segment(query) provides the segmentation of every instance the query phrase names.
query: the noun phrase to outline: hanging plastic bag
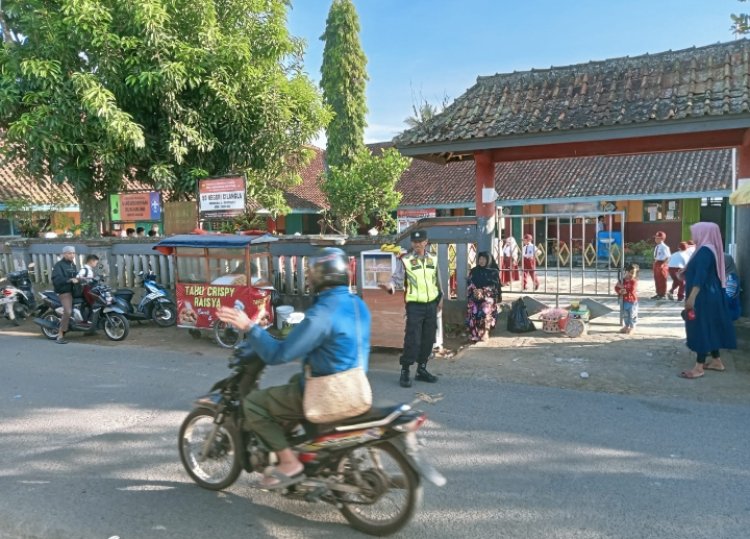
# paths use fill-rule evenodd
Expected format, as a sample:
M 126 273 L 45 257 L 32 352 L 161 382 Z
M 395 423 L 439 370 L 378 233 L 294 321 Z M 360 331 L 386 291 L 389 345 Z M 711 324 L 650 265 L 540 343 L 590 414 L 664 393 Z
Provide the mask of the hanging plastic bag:
M 523 333 L 537 330 L 534 324 L 530 319 L 525 304 L 521 298 L 518 298 L 512 305 L 508 320 L 507 327 L 508 331 L 515 333 Z

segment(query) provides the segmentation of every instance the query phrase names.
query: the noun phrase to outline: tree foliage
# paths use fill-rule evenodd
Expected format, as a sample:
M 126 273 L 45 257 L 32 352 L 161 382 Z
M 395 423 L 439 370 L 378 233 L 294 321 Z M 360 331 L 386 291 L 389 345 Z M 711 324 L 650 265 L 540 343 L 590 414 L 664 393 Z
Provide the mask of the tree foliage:
M 352 161 L 363 148 L 366 123 L 365 117 L 367 112 L 365 91 L 368 78 L 366 71 L 366 58 L 359 41 L 360 26 L 357 12 L 351 0 L 333 0 L 327 19 L 325 32 L 321 38 L 325 42 L 321 70 L 322 75 L 321 82 L 324 100 L 334 115 L 326 130 L 327 140 L 327 163 L 331 166 L 343 166 Z
M 304 164 L 305 147 L 328 120 L 319 92 L 301 69 L 302 42 L 289 35 L 286 26 L 288 0 L 4 0 L 0 13 L 4 42 L 0 57 L 0 126 L 5 132 L 3 151 L 7 159 L 19 158 L 31 176 L 48 176 L 59 182 L 71 182 L 80 203 L 120 189 L 125 176 L 173 193 L 173 198 L 192 198 L 198 178 L 229 173 L 246 173 L 255 199 L 270 210 L 285 210 L 280 190 L 299 181 L 299 170 Z
M 412 107 L 412 115 L 405 119 L 405 122 L 409 128 L 412 128 L 422 126 L 434 117 L 444 111 L 449 103 L 449 99 L 447 95 L 444 95 L 439 105 L 435 105 L 431 103 L 420 93 L 418 101 L 413 98 Z
M 744 13 L 737 14 L 731 14 L 730 16 L 732 23 L 730 30 L 736 35 L 745 35 L 750 33 L 750 14 Z M 745 2 L 748 0 L 737 0 L 740 2 Z
M 401 193 L 395 191 L 395 185 L 403 173 L 411 165 L 411 159 L 403 156 L 394 148 L 385 149 L 380 157 L 374 155 L 367 148 L 360 150 L 348 166 L 330 166 L 322 189 L 331 203 L 336 220 L 336 228 L 342 233 L 355 235 L 358 219 L 368 225 L 373 217 L 378 223 L 380 228 L 390 231 L 394 228 L 395 223 L 391 215 L 401 201 Z

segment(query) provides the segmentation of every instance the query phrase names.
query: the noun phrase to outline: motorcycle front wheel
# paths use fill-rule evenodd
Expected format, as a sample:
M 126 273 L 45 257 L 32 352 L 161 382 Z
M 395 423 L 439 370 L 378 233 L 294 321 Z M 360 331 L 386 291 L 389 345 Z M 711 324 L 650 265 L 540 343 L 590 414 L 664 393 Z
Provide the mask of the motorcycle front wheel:
M 123 314 L 116 313 L 108 313 L 104 315 L 103 328 L 106 335 L 110 340 L 116 341 L 120 341 L 126 338 L 129 332 L 129 323 Z
M 407 524 L 421 503 L 423 493 L 419 477 L 404 455 L 392 444 L 387 442 L 373 446 L 353 449 L 344 455 L 338 463 L 337 472 L 341 481 L 348 485 L 357 486 L 362 490 L 358 493 L 340 493 L 338 500 L 341 504 L 340 511 L 353 528 L 370 535 L 383 536 L 395 533 Z
M 54 313 L 49 313 L 43 317 L 44 320 L 53 324 L 54 324 L 54 328 L 50 328 L 45 326 L 40 326 L 43 334 L 49 339 L 53 340 L 57 338 L 59 330 L 60 320 Z
M 224 348 L 233 348 L 240 342 L 240 333 L 231 325 L 219 320 L 218 319 L 214 325 L 214 338 L 219 345 Z
M 199 486 L 211 490 L 222 490 L 235 482 L 242 470 L 240 459 L 240 435 L 236 429 L 224 423 L 218 426 L 214 424 L 215 413 L 211 410 L 206 408 L 196 408 L 186 417 L 181 426 L 179 434 L 179 451 L 182 464 L 189 475 Z
M 157 302 L 152 309 L 152 319 L 159 327 L 168 327 L 176 324 L 176 307 L 171 302 L 169 303 Z

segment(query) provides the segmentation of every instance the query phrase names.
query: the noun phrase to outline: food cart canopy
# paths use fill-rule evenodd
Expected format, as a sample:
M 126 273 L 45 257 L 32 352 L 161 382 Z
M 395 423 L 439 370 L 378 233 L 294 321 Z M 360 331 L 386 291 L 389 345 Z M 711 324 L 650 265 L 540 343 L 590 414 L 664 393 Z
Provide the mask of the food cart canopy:
M 200 248 L 245 248 L 249 245 L 272 242 L 279 239 L 270 234 L 248 235 L 226 235 L 208 234 L 204 235 L 192 234 L 170 236 L 160 241 L 152 248 L 164 254 L 171 254 L 176 247 Z

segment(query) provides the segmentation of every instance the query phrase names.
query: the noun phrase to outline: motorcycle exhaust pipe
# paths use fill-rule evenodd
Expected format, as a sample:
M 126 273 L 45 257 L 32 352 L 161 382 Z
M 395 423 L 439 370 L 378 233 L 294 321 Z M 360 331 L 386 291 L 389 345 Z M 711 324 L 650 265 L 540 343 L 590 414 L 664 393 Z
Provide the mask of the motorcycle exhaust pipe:
M 41 318 L 35 318 L 32 321 L 40 326 L 50 329 L 55 330 L 59 329 L 59 325 L 49 320 Z

